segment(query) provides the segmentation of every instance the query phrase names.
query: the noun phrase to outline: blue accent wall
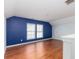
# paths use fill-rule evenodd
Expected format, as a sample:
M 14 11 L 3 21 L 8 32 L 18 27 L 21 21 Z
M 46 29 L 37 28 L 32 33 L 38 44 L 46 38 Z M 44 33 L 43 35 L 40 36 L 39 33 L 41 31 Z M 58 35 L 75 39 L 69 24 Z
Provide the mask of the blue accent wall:
M 7 18 L 6 25 L 6 37 L 7 39 L 6 44 L 7 46 L 11 45 L 18 44 L 31 41 L 44 39 L 47 38 L 51 38 L 52 36 L 52 27 L 48 22 L 40 21 L 32 19 L 19 17 L 15 16 L 9 18 Z M 27 23 L 40 24 L 42 24 L 44 28 L 43 31 L 43 35 L 44 37 L 39 39 L 29 40 L 27 40 L 27 39 L 26 35 L 27 37 L 26 32 L 26 25 Z M 24 41 L 21 41 L 22 40 Z

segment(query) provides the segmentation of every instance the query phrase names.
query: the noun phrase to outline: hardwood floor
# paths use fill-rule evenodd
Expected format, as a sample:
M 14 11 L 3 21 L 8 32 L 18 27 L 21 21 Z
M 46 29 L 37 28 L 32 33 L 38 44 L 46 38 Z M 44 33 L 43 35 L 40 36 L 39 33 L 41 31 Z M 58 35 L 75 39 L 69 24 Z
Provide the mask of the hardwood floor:
M 21 46 L 14 47 L 10 48 L 7 48 L 5 55 L 5 59 L 63 59 L 63 42 L 59 40 L 49 40 L 45 41 L 34 43 Z

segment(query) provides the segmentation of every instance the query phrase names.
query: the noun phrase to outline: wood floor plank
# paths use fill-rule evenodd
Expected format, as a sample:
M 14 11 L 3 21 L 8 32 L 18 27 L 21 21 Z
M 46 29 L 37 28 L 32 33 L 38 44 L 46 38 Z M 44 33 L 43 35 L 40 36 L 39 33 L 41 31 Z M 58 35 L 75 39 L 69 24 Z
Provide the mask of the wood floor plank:
M 29 44 L 28 44 L 20 46 L 9 48 L 7 48 L 5 55 L 5 59 L 63 59 L 63 42 L 59 40 L 49 40 L 45 41 L 35 43 Z

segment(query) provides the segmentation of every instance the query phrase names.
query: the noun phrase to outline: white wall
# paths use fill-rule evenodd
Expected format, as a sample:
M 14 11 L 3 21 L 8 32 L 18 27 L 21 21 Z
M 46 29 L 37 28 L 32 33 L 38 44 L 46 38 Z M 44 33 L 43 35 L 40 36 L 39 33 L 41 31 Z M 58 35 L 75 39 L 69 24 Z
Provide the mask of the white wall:
M 54 27 L 53 26 L 54 30 L 54 38 L 60 38 L 61 40 L 62 36 L 67 35 L 74 34 L 75 32 L 75 17 L 73 16 L 71 17 L 70 17 L 58 20 L 54 21 L 51 21 L 51 23 Z
M 54 34 L 53 38 L 61 40 L 63 40 L 64 43 L 63 48 L 64 46 L 63 50 L 63 55 L 64 53 L 63 57 L 64 55 L 63 59 L 75 59 L 75 37 L 70 36 L 72 37 L 68 37 L 68 35 L 76 34 L 75 33 L 75 17 L 73 15 L 72 17 L 68 17 L 68 18 L 61 19 L 51 22 L 52 25 L 53 23 L 54 29 Z

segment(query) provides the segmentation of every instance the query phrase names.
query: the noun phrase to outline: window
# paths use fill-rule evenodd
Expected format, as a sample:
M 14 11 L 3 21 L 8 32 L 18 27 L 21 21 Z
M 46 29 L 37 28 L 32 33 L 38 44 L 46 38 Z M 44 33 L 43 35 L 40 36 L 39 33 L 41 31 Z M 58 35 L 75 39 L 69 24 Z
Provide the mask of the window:
M 43 38 L 43 25 L 39 24 L 35 25 L 37 24 L 27 23 L 27 40 L 29 40 L 39 38 Z
M 43 25 L 37 24 L 37 38 L 43 38 Z
M 27 25 L 27 40 L 34 39 L 35 39 L 35 24 L 29 23 Z

